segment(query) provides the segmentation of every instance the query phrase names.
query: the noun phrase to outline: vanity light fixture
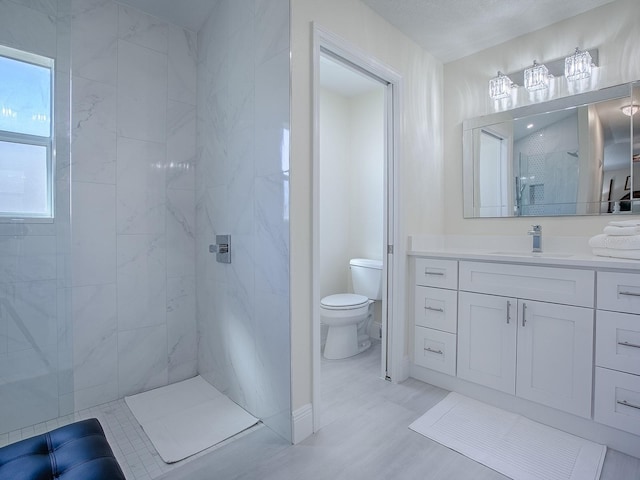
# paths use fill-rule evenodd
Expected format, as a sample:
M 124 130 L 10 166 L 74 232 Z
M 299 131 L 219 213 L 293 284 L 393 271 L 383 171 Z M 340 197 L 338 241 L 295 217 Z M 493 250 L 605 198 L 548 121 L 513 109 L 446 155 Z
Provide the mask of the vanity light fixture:
M 640 110 L 640 106 L 638 104 L 635 103 L 631 104 L 625 105 L 621 107 L 621 110 L 623 114 L 630 117 L 634 115 Z
M 489 94 L 492 99 L 497 100 L 509 97 L 511 93 L 511 88 L 513 87 L 513 83 L 509 77 L 498 71 L 496 77 L 490 79 L 489 84 Z
M 552 90 L 552 97 L 562 92 L 562 88 L 568 87 L 568 92 L 585 91 L 597 88 L 598 78 L 598 68 L 599 53 L 597 48 L 581 50 L 578 46 L 572 55 L 545 61 L 545 64 L 539 64 L 535 60 L 532 65 L 517 71 L 511 71 L 506 74 L 499 71 L 497 76 L 489 80 L 489 93 L 492 100 L 497 100 L 511 97 L 513 92 L 520 86 L 524 86 L 529 92 L 539 92 L 543 95 L 536 95 L 535 101 L 542 100 L 546 97 L 544 90 Z M 560 79 L 563 75 L 566 79 L 566 85 L 556 85 L 552 79 Z
M 549 88 L 549 73 L 547 67 L 543 64 L 538 64 L 534 59 L 533 65 L 530 67 L 524 70 L 524 85 L 527 90 L 532 92 Z
M 571 55 L 565 58 L 565 68 L 564 75 L 568 81 L 575 81 L 588 78 L 592 75 L 591 74 L 593 63 L 590 53 L 586 50 L 581 50 L 576 46 L 575 52 Z

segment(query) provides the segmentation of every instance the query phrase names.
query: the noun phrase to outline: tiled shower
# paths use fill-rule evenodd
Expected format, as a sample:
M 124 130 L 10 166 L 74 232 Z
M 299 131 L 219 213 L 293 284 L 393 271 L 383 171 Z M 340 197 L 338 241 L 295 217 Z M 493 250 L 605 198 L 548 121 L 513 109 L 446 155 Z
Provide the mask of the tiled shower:
M 0 434 L 199 374 L 286 438 L 290 440 L 289 229 L 288 207 L 289 153 L 289 2 L 285 0 L 219 0 L 200 32 L 192 32 L 111 0 L 15 0 L 0 3 L 0 40 L 2 44 L 57 58 L 56 114 L 57 156 L 56 220 L 53 224 L 0 224 Z M 218 234 L 231 234 L 232 264 L 217 263 L 208 248 Z

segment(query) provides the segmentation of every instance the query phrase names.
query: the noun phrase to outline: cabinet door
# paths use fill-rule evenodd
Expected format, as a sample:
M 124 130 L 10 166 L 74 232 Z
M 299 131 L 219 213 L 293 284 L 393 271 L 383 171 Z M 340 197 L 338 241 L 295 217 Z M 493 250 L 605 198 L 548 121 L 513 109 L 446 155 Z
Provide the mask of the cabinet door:
M 593 372 L 593 345 L 594 313 L 592 309 L 524 300 L 518 300 L 517 373 L 516 395 L 540 403 L 587 418 L 591 417 L 592 382 Z
M 517 299 L 466 292 L 459 292 L 458 321 L 458 361 L 457 376 L 463 379 L 490 387 L 511 394 L 515 393 L 517 310 Z

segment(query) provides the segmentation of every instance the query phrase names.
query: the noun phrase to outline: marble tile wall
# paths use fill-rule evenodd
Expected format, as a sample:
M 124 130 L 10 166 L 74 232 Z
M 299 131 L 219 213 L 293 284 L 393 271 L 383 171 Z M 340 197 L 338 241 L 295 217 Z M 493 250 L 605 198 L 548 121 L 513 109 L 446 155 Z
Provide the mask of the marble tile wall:
M 289 290 L 289 218 L 288 214 L 289 168 L 289 0 L 222 0 L 217 3 L 210 18 L 198 34 L 197 150 L 196 175 L 196 253 L 198 344 L 198 369 L 203 376 L 285 438 L 291 440 Z M 232 264 L 218 264 L 206 248 L 217 234 L 232 234 Z
M 69 308 L 70 291 L 69 287 L 70 216 L 69 207 L 69 91 L 69 33 L 68 0 L 41 0 L 37 2 L 15 1 L 0 1 L 0 44 L 55 59 L 56 143 L 57 147 L 55 185 L 55 223 L 14 223 L 0 222 L 0 433 L 51 419 L 68 413 L 69 406 L 64 397 L 71 391 L 71 334 Z
M 74 401 L 76 411 L 196 375 L 195 249 L 196 65 L 196 34 L 110 0 L 72 0 L 73 116 L 72 140 L 73 208 L 72 304 L 74 335 Z
M 62 115 L 56 121 L 68 142 L 59 142 L 57 205 L 67 216 L 58 215 L 56 224 L 0 225 L 0 298 L 11 298 L 11 306 L 28 319 L 29 340 L 0 314 L 0 364 L 0 407 L 28 425 L 192 376 L 198 371 L 283 436 L 290 439 L 290 359 L 288 258 L 289 0 L 221 1 L 204 30 L 198 63 L 195 34 L 109 0 L 58 0 L 65 5 L 65 29 L 72 56 L 57 63 L 73 89 L 57 93 L 72 109 L 72 123 Z M 29 2 L 0 0 L 0 42 L 47 55 L 55 53 L 50 35 L 61 35 L 62 21 L 51 15 L 57 0 Z M 232 233 L 233 264 L 217 264 L 206 248 L 217 233 Z M 14 413 L 18 403 L 23 407 L 21 416 Z M 60 368 L 50 376 L 50 364 Z M 27 380 L 17 383 L 22 371 Z

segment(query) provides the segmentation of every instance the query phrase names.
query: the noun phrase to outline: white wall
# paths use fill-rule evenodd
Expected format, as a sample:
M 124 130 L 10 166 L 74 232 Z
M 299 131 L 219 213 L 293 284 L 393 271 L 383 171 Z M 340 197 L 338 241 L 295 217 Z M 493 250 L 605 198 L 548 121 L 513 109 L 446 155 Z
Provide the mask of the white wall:
M 320 203 L 319 207 L 320 221 L 320 297 L 335 293 L 347 292 L 349 287 L 347 265 L 349 258 L 349 189 L 351 185 L 349 139 L 351 133 L 349 117 L 349 104 L 347 98 L 322 88 L 320 92 L 320 189 Z
M 447 193 L 448 214 L 445 218 L 445 232 L 454 235 L 482 234 L 524 236 L 532 220 L 524 218 L 492 219 L 462 219 L 462 123 L 465 119 L 492 113 L 496 109 L 488 95 L 488 81 L 499 70 L 504 72 L 517 71 L 529 65 L 534 58 L 541 62 L 563 57 L 574 50 L 576 46 L 599 49 L 599 63 L 597 87 L 601 88 L 640 79 L 640 32 L 637 21 L 640 16 L 640 3 L 635 0 L 619 0 L 580 15 L 448 64 L 444 68 L 444 115 L 445 189 Z M 560 236 L 589 236 L 601 232 L 603 227 L 611 218 L 604 217 L 546 218 L 542 219 L 545 235 Z M 422 216 L 418 210 L 412 210 L 412 216 Z M 560 90 L 557 94 L 567 94 Z
M 349 168 L 350 186 L 350 212 L 348 258 L 360 258 L 383 259 L 384 189 L 384 162 L 385 156 L 384 117 L 385 113 L 384 88 L 381 86 L 373 91 L 350 98 L 350 155 Z
M 321 297 L 331 294 L 352 291 L 348 263 L 351 258 L 364 258 L 381 259 L 383 246 L 384 164 L 384 89 L 381 85 L 378 89 L 348 98 L 325 89 L 320 90 L 320 293 Z
M 407 232 L 443 233 L 443 200 L 442 180 L 443 166 L 441 138 L 442 108 L 442 64 L 415 44 L 358 0 L 291 0 L 292 127 L 291 138 L 291 306 L 292 338 L 292 397 L 294 410 L 311 403 L 312 367 L 311 321 L 312 317 L 312 217 L 312 86 L 311 82 L 312 22 L 316 22 L 397 71 L 403 78 L 400 156 L 397 160 L 400 174 L 400 222 L 405 232 L 395 242 L 403 248 Z

